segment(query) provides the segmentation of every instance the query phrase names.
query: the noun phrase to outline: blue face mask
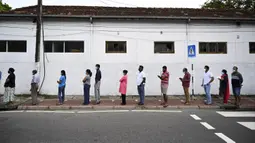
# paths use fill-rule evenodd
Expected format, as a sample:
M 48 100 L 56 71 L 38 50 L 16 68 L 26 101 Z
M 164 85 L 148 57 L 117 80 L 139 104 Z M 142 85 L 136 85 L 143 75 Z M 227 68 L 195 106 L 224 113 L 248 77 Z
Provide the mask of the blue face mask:
M 222 72 L 222 76 L 224 73 L 225 72 Z

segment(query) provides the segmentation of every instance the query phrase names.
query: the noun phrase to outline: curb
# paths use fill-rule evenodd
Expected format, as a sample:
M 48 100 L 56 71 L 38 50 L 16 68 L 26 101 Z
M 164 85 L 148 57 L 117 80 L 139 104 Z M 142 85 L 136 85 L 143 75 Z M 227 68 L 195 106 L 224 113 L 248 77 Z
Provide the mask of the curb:
M 166 107 L 160 106 L 118 106 L 81 106 L 83 105 L 77 106 L 68 106 L 70 105 L 64 106 L 58 106 L 55 105 L 51 106 L 18 106 L 17 110 L 133 110 L 137 109 L 142 110 L 164 110 L 189 109 L 223 109 L 219 106 L 213 106 L 199 105 L 187 106 L 183 105 L 179 106 L 170 106 Z M 253 108 L 254 109 L 255 111 L 255 108 Z

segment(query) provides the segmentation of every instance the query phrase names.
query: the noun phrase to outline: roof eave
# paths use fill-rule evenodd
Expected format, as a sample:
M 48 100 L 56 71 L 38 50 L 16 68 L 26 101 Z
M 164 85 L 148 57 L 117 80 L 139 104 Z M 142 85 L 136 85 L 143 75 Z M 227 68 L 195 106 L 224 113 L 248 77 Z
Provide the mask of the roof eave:
M 245 21 L 255 21 L 255 18 L 245 18 L 227 17 L 199 17 L 181 16 L 102 16 L 84 15 L 43 15 L 43 17 L 48 18 L 89 18 L 93 17 L 91 18 L 110 19 L 174 19 L 183 20 L 187 19 L 196 20 L 228 20 Z M 38 15 L 32 14 L 0 14 L 0 17 L 35 17 Z

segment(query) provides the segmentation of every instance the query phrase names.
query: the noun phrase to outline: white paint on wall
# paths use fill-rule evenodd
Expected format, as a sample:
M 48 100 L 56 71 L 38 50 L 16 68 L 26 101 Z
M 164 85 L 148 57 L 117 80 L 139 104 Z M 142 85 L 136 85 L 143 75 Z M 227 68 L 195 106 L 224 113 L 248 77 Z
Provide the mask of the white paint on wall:
M 94 79 L 95 71 L 95 64 L 101 64 L 102 77 L 101 92 L 102 95 L 118 95 L 119 79 L 121 78 L 123 69 L 127 69 L 129 72 L 127 95 L 137 95 L 136 80 L 136 73 L 140 64 L 144 66 L 144 71 L 147 75 L 146 91 L 146 95 L 160 95 L 160 82 L 157 76 L 160 72 L 163 65 L 167 65 L 170 73 L 170 83 L 168 93 L 170 95 L 179 95 L 184 93 L 180 82 L 179 77 L 183 76 L 182 70 L 185 66 L 191 71 L 191 64 L 194 64 L 195 85 L 194 86 L 195 94 L 203 94 L 204 92 L 201 86 L 204 65 L 209 65 L 211 71 L 215 77 L 219 76 L 223 68 L 227 69 L 230 75 L 233 65 L 237 65 L 244 78 L 244 82 L 242 90 L 242 94 L 255 94 L 254 83 L 255 77 L 254 73 L 255 65 L 255 54 L 249 54 L 249 42 L 254 42 L 255 36 L 254 25 L 241 25 L 241 27 L 237 27 L 233 24 L 213 24 L 193 23 L 188 26 L 188 37 L 186 37 L 186 25 L 183 23 L 149 22 L 113 22 L 95 21 L 92 28 L 89 22 L 83 21 L 78 21 L 74 22 L 68 21 L 45 21 L 44 25 L 45 31 L 45 40 L 57 41 L 58 40 L 80 40 L 84 41 L 85 53 L 46 53 L 46 75 L 44 84 L 42 88 L 42 94 L 57 95 L 57 81 L 62 69 L 66 70 L 67 74 L 67 80 L 66 95 L 83 95 L 82 79 L 87 68 L 92 69 Z M 0 70 L 3 71 L 3 81 L 6 77 L 8 68 L 12 67 L 16 69 L 17 83 L 16 94 L 28 94 L 30 86 L 31 72 L 35 67 L 34 59 L 35 47 L 35 29 L 36 25 L 31 22 L 9 21 L 0 21 L 0 40 L 27 40 L 27 53 L 0 53 Z M 187 59 L 187 45 L 196 45 L 197 51 L 200 40 L 202 42 L 227 42 L 228 54 L 197 54 L 197 58 Z M 127 41 L 127 53 L 123 54 L 105 54 L 105 41 Z M 175 54 L 154 54 L 154 41 L 175 41 Z M 218 94 L 218 82 L 216 78 L 211 88 L 212 94 Z M 0 93 L 3 93 L 3 88 L 1 84 Z M 94 89 L 92 86 L 91 95 Z M 239 39 L 235 38 L 239 34 Z M 92 79 L 93 86 L 94 82 Z

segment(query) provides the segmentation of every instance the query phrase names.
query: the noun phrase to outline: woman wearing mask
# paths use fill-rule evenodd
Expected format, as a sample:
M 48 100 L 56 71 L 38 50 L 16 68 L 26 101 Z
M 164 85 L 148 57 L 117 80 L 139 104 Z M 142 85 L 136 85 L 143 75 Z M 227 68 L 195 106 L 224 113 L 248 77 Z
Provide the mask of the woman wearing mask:
M 120 82 L 119 92 L 121 93 L 122 102 L 121 105 L 126 105 L 126 97 L 127 83 L 127 77 L 128 79 L 127 75 L 128 71 L 127 70 L 123 70 L 123 77 L 119 80 Z
M 88 105 L 90 102 L 90 92 L 91 82 L 90 84 L 92 74 L 91 70 L 87 69 L 86 71 L 86 75 L 83 80 L 84 86 L 84 101 L 83 105 Z
M 66 72 L 63 70 L 61 70 L 61 74 L 60 79 L 56 82 L 59 84 L 58 89 L 58 95 L 59 101 L 58 105 L 62 105 L 64 103 L 65 99 L 65 93 L 66 79 Z
M 224 102 L 223 100 L 224 104 L 227 104 L 228 102 L 229 96 L 230 98 L 229 84 L 228 75 L 226 70 L 224 69 L 223 68 L 221 77 L 217 78 L 220 80 L 220 90 L 219 88 L 220 92 L 219 92 L 221 97 L 222 95 L 224 100 Z

